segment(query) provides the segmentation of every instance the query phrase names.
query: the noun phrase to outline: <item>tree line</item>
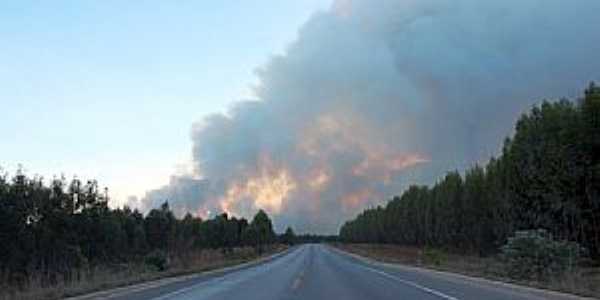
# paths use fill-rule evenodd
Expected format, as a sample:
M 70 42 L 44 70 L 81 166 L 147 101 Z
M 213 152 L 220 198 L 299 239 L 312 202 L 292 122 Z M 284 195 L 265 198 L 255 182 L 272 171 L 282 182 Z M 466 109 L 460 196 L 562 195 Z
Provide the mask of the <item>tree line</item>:
M 395 197 L 385 205 L 365 210 L 354 219 L 345 223 L 339 233 L 341 240 L 348 242 L 390 243 L 406 245 L 439 247 L 465 253 L 476 253 L 482 255 L 495 254 L 510 235 L 519 230 L 540 229 L 546 230 L 558 239 L 577 242 L 586 248 L 589 254 L 596 259 L 600 257 L 600 88 L 591 83 L 580 100 L 572 101 L 564 99 L 554 102 L 545 101 L 520 117 L 516 124 L 514 136 L 505 139 L 500 156 L 492 159 L 484 166 L 476 165 L 461 174 L 457 171 L 451 172 L 432 186 L 410 186 L 400 197 Z
M 259 254 L 269 245 L 277 241 L 270 218 L 263 210 L 259 211 L 250 222 L 243 218 L 231 217 L 224 213 L 207 220 L 187 214 L 182 218 L 176 218 L 166 201 L 160 208 L 153 209 L 145 215 L 128 207 L 112 209 L 108 206 L 108 191 L 99 189 L 96 180 L 83 183 L 77 178 L 68 183 L 63 179 L 55 179 L 47 187 L 41 178 L 30 178 L 19 171 L 10 179 L 7 174 L 0 175 L 0 282 L 14 286 L 25 286 L 33 276 L 47 286 L 76 279 L 80 271 L 102 265 L 141 261 L 156 253 L 163 253 L 165 257 L 180 255 L 203 249 L 220 249 L 227 254 L 235 247 L 246 246 L 254 247 Z

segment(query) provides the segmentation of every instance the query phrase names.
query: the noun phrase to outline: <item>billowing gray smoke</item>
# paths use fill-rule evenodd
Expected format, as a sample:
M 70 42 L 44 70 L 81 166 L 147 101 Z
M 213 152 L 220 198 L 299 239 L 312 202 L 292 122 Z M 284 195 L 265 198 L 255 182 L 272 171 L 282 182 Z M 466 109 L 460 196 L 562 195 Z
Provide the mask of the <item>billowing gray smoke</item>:
M 470 0 L 397 0 L 393 1 L 347 0 L 334 3 L 330 11 L 315 14 L 301 29 L 297 40 L 291 44 L 284 55 L 275 57 L 257 71 L 260 83 L 256 90 L 257 101 L 241 101 L 226 115 L 213 115 L 194 125 L 192 130 L 194 175 L 174 177 L 170 185 L 148 193 L 144 201 L 147 208 L 168 199 L 177 212 L 190 211 L 202 215 L 223 211 L 249 218 L 259 207 L 273 214 L 279 230 L 289 224 L 302 232 L 335 233 L 343 221 L 368 206 L 379 204 L 411 183 L 430 183 L 448 170 L 461 169 L 494 155 L 520 113 L 542 99 L 574 95 L 591 80 L 600 77 L 600 21 L 600 0 L 512 0 L 492 1 Z

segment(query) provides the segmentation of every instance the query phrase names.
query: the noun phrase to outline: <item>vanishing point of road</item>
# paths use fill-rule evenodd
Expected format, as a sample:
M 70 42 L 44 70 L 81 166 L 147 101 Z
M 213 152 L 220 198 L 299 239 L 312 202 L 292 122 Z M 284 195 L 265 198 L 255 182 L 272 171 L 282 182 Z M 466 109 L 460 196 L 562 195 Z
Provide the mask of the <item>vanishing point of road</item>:
M 492 300 L 509 299 L 583 299 L 578 297 L 526 288 L 456 275 L 414 268 L 372 263 L 325 245 L 313 244 L 295 247 L 280 255 L 265 262 L 233 270 L 219 274 L 195 276 L 156 285 L 148 284 L 126 288 L 117 292 L 105 292 L 94 295 L 82 296 L 75 299 L 158 300 L 247 299 L 247 300 L 304 299 L 352 300 L 357 299 L 402 299 L 437 300 L 482 299 Z

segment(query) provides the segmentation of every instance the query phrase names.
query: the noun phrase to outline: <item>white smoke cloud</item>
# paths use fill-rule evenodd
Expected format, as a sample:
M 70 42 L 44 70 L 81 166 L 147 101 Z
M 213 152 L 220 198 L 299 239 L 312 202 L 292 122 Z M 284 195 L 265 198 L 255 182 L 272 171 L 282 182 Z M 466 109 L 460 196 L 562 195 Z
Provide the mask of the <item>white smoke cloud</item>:
M 599 20 L 600 0 L 519 0 L 491 1 L 461 0 L 388 0 L 382 1 L 347 0 L 335 2 L 330 11 L 315 14 L 301 29 L 296 40 L 283 55 L 274 57 L 256 72 L 260 83 L 256 90 L 257 101 L 240 101 L 227 115 L 219 114 L 209 116 L 194 126 L 192 131 L 194 174 L 174 178 L 170 185 L 149 193 L 143 201 L 148 208 L 167 198 L 175 210 L 201 213 L 223 210 L 249 218 L 260 207 L 271 212 L 279 229 L 289 224 L 304 232 L 335 233 L 343 221 L 366 207 L 381 203 L 411 183 L 429 183 L 450 169 L 461 169 L 495 154 L 520 113 L 541 99 L 575 95 L 589 81 L 600 76 L 600 60 L 595 59 L 600 50 Z

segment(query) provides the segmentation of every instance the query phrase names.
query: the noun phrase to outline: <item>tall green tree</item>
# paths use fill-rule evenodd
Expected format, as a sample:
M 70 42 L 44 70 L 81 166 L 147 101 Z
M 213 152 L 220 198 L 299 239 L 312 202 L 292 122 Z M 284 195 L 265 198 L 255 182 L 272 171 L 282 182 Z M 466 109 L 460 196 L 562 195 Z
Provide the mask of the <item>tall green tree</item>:
M 262 209 L 257 212 L 252 221 L 246 230 L 245 235 L 245 240 L 251 245 L 255 247 L 257 253 L 262 254 L 264 251 L 266 246 L 273 243 L 275 239 L 275 234 L 273 230 L 272 222 L 266 213 Z
M 281 242 L 284 244 L 290 245 L 294 245 L 296 242 L 296 235 L 292 228 L 291 227 L 287 227 L 284 233 L 281 237 Z

